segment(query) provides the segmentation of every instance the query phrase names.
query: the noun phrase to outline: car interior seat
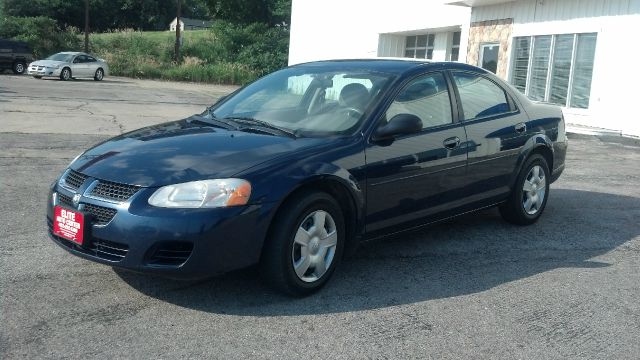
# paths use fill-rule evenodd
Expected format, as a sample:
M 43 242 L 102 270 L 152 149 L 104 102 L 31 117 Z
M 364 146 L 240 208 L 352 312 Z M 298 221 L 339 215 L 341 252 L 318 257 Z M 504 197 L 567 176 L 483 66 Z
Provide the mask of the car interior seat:
M 357 83 L 352 83 L 343 87 L 340 93 L 338 101 L 340 105 L 344 107 L 353 108 L 362 112 L 365 108 L 369 100 L 369 93 L 367 89 L 363 84 Z

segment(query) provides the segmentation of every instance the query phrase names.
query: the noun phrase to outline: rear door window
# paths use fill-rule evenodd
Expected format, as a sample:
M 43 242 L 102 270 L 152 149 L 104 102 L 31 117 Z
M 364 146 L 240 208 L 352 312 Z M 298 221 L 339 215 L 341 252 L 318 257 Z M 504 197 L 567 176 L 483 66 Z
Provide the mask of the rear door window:
M 478 74 L 466 73 L 453 73 L 453 77 L 458 90 L 465 120 L 470 120 L 507 113 L 512 111 L 507 95 L 502 88 L 492 81 Z

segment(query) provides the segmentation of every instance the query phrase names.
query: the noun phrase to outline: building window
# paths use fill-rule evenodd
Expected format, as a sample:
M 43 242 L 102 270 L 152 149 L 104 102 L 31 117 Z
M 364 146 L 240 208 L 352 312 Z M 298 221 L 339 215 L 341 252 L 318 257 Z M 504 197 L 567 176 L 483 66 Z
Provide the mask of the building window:
M 405 57 L 412 58 L 433 59 L 433 54 L 435 35 L 433 34 L 425 34 L 423 35 L 407 36 L 406 39 L 405 53 Z
M 459 30 L 458 32 L 454 32 L 453 35 L 452 44 L 450 52 L 450 61 L 458 61 L 459 59 L 459 51 L 460 45 L 461 33 Z
M 479 66 L 495 74 L 497 71 L 499 56 L 499 50 L 500 46 L 499 43 L 490 43 L 488 44 L 482 44 L 480 47 L 480 53 Z
M 593 33 L 577 34 L 546 35 L 514 38 L 514 51 L 512 59 L 511 83 L 533 100 L 546 101 L 563 106 L 577 108 L 588 108 L 590 95 L 597 34 Z

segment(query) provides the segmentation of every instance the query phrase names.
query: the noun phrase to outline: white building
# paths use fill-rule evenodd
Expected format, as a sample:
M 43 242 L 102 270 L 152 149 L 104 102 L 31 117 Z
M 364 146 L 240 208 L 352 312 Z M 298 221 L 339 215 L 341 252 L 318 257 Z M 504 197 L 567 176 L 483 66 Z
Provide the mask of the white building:
M 640 34 L 640 0 L 461 0 L 455 1 L 397 0 L 393 2 L 357 0 L 293 0 L 289 62 L 293 64 L 307 61 L 336 58 L 360 58 L 396 56 L 462 61 L 494 71 L 533 99 L 552 102 L 563 106 L 567 122 L 574 125 L 608 129 L 630 135 L 640 136 L 640 122 L 631 105 L 639 100 L 640 73 L 634 65 L 640 58 L 640 50 L 635 44 L 634 36 Z
M 198 19 L 185 18 L 181 17 L 180 20 L 180 31 L 189 30 L 204 30 L 209 28 L 213 25 L 213 21 L 204 20 Z M 177 18 L 174 18 L 169 25 L 169 31 L 175 32 L 177 24 Z

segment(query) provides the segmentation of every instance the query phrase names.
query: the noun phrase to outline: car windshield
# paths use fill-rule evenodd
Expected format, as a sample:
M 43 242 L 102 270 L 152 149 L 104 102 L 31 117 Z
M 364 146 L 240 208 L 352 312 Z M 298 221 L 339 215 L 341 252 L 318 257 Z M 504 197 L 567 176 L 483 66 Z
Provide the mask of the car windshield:
M 228 120 L 243 124 L 252 123 L 256 126 L 271 126 L 299 136 L 326 136 L 349 133 L 358 128 L 367 113 L 394 78 L 392 74 L 376 72 L 366 69 L 336 70 L 327 70 L 322 67 L 303 67 L 289 68 L 275 72 L 253 83 L 211 108 L 208 115 L 218 120 Z
M 74 56 L 75 55 L 61 53 L 57 53 L 57 54 L 52 55 L 45 59 L 48 60 L 58 61 L 65 62 L 71 62 Z

